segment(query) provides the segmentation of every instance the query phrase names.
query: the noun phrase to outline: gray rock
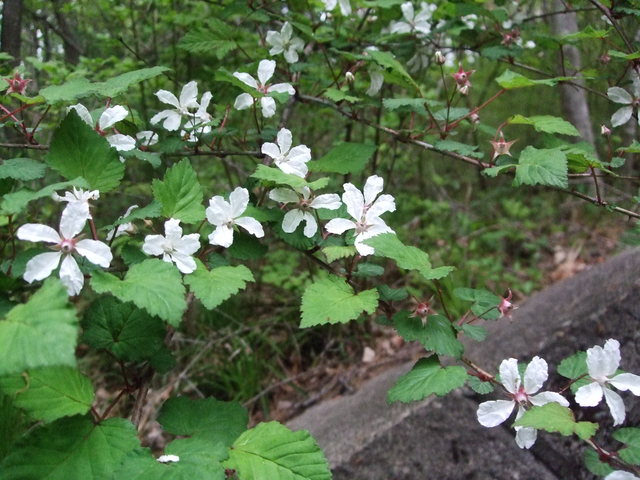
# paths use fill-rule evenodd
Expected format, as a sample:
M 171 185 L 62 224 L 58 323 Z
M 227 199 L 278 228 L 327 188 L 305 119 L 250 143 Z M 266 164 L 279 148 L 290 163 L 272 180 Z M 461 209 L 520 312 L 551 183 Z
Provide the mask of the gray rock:
M 536 445 L 529 451 L 518 449 L 508 426 L 487 429 L 478 425 L 475 414 L 478 402 L 488 399 L 466 390 L 408 405 L 386 403 L 386 393 L 400 375 L 413 366 L 408 364 L 385 372 L 369 381 L 354 395 L 335 398 L 315 406 L 288 423 L 292 429 L 309 429 L 328 456 L 336 480 L 348 480 L 500 479 L 598 479 L 585 470 L 582 460 L 583 444 L 575 439 L 540 432 Z M 495 371 L 503 358 L 514 357 L 524 362 L 537 354 L 545 358 L 553 371 L 562 358 L 611 338 L 619 339 L 622 351 L 622 369 L 640 374 L 640 249 L 633 249 L 534 295 L 508 318 L 487 325 L 490 335 L 484 343 L 467 343 L 465 355 L 490 371 Z M 607 431 L 612 423 L 607 407 L 584 409 L 583 420 L 598 421 Z M 640 418 L 640 402 L 628 392 L 622 394 L 628 411 L 626 426 L 637 425 Z M 563 385 L 563 379 L 552 375 L 544 389 L 556 389 Z M 597 438 L 605 447 L 618 448 L 619 444 L 600 433 Z

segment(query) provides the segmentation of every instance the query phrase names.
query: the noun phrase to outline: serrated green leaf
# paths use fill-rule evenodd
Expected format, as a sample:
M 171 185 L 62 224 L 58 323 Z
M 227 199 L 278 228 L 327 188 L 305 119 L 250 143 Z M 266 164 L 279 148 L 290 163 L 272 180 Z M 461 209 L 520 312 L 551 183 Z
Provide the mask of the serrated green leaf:
M 484 341 L 487 336 L 487 331 L 484 327 L 477 325 L 465 324 L 461 326 L 461 330 L 463 331 L 466 336 L 476 341 Z
M 422 98 L 385 98 L 383 101 L 383 107 L 392 111 L 405 111 L 417 113 L 426 117 L 428 114 L 425 104 L 431 108 L 441 106 L 441 102 Z
M 162 321 L 130 303 L 122 303 L 110 296 L 105 296 L 94 301 L 85 313 L 83 320 L 83 340 L 93 348 L 109 350 L 118 358 L 125 361 L 138 361 L 151 359 L 164 345 L 164 339 L 166 335 L 166 328 Z
M 598 454 L 595 450 L 591 449 L 585 449 L 583 457 L 584 463 L 588 470 L 595 475 L 601 476 L 605 476 L 613 472 L 615 470 L 609 465 L 601 461 Z
M 470 109 L 463 107 L 454 107 L 450 109 L 444 108 L 435 112 L 433 117 L 438 121 L 447 121 L 451 122 L 459 119 L 465 116 L 469 113 Z
M 209 271 L 200 261 L 196 259 L 197 267 L 195 271 L 189 275 L 185 277 L 185 283 L 206 308 L 211 310 L 215 308 L 230 297 L 246 287 L 246 282 L 253 282 L 254 278 L 252 273 L 248 268 L 243 265 L 233 266 L 224 266 L 213 269 Z
M 613 437 L 620 442 L 626 444 L 624 448 L 620 449 L 618 453 L 621 459 L 633 465 L 640 465 L 640 428 L 632 427 L 624 427 L 626 428 L 621 428 L 613 433 Z
M 322 253 L 326 256 L 327 262 L 331 263 L 339 259 L 348 258 L 356 254 L 357 252 L 353 246 L 328 246 L 321 249 Z
M 107 98 L 112 98 L 127 91 L 132 86 L 143 81 L 156 77 L 171 69 L 163 66 L 155 66 L 152 67 L 140 69 L 124 73 L 111 78 L 105 81 L 94 84 L 95 86 L 96 93 Z
M 345 101 L 349 103 L 355 103 L 360 101 L 361 99 L 357 97 L 350 95 L 346 91 L 340 90 L 333 88 L 329 88 L 323 92 L 323 96 L 335 102 Z
M 136 429 L 130 421 L 120 418 L 112 418 L 95 425 L 90 418 L 76 416 L 61 419 L 44 427 L 35 429 L 19 443 L 1 464 L 3 480 L 22 480 L 26 479 L 55 480 L 81 479 L 86 480 L 103 480 L 110 477 L 125 455 L 140 446 Z
M 39 93 L 49 105 L 59 104 L 57 103 L 72 104 L 77 100 L 96 93 L 96 88 L 94 84 L 85 78 L 81 77 L 74 78 L 60 85 L 49 86 L 41 89 Z
M 220 32 L 197 30 L 187 32 L 178 44 L 178 48 L 194 53 L 206 54 L 211 53 L 221 60 L 236 48 L 236 42 L 227 38 L 221 38 Z
M 494 391 L 494 387 L 492 383 L 483 381 L 478 378 L 479 377 L 469 375 L 468 380 L 468 384 L 476 393 L 481 394 L 488 394 Z
M 393 316 L 393 321 L 399 335 L 407 341 L 418 341 L 424 346 L 426 350 L 435 352 L 440 355 L 445 355 L 458 358 L 462 355 L 464 348 L 458 339 L 452 326 L 448 319 L 440 315 L 431 315 L 427 317 L 425 325 L 423 324 L 422 319 L 417 317 L 411 317 L 407 311 L 402 311 Z
M 234 443 L 224 467 L 233 469 L 238 473 L 238 477 L 244 480 L 331 480 L 331 475 L 328 463 L 322 451 L 308 432 L 304 430 L 293 432 L 283 425 L 276 422 L 269 422 L 260 424 L 242 434 Z
M 28 158 L 14 158 L 5 160 L 0 165 L 0 179 L 10 178 L 25 181 L 35 180 L 44 176 L 46 169 L 46 165 L 38 161 Z
M 440 364 L 437 356 L 433 356 L 420 359 L 412 368 L 409 372 L 399 378 L 395 384 L 388 392 L 387 399 L 389 403 L 397 401 L 407 403 L 415 401 L 419 401 L 431 395 L 443 396 L 455 389 L 464 385 L 468 376 L 467 372 L 463 367 L 455 366 L 443 368 Z
M 139 307 L 144 309 L 152 315 L 156 315 L 174 326 L 179 324 L 183 313 L 187 305 L 184 297 L 185 291 L 181 281 L 181 275 L 174 265 L 158 259 L 149 259 L 131 267 L 123 280 L 111 274 L 98 270 L 93 273 L 91 280 L 91 286 L 98 293 L 110 293 L 124 302 L 132 302 Z
M 126 159 L 131 158 L 136 158 L 148 162 L 151 166 L 155 168 L 159 167 L 162 163 L 160 154 L 156 152 L 145 151 L 137 149 L 134 149 L 129 151 L 120 151 L 119 154 Z
M 377 149 L 376 145 L 345 142 L 331 149 L 328 153 L 318 160 L 309 163 L 309 170 L 316 172 L 321 172 L 345 174 L 356 173 L 363 171 L 365 167 Z
M 120 218 L 111 225 L 104 227 L 103 226 L 103 230 L 110 230 L 116 227 L 115 226 L 130 222 L 137 219 L 143 219 L 156 218 L 162 216 L 162 207 L 160 203 L 155 201 L 153 201 L 147 205 L 143 207 L 132 210 L 130 214 L 121 218 Z
M 247 428 L 248 420 L 248 413 L 245 408 L 235 402 L 223 402 L 213 398 L 201 399 L 191 399 L 187 397 L 170 398 L 163 406 L 157 419 L 165 431 L 177 435 L 183 435 L 206 439 L 214 443 L 219 442 L 226 446 L 230 446 Z
M 154 180 L 152 187 L 154 197 L 162 206 L 162 212 L 165 217 L 180 219 L 183 223 L 192 224 L 203 220 L 205 216 L 205 210 L 203 204 L 203 191 L 196 174 L 188 159 L 184 159 L 166 171 L 163 181 Z
M 591 422 L 576 422 L 572 411 L 569 408 L 553 402 L 540 406 L 534 406 L 525 412 L 523 416 L 513 424 L 516 426 L 530 427 L 551 432 L 557 432 L 564 436 L 569 436 L 575 433 L 581 439 L 586 440 L 592 437 L 598 429 L 598 424 Z
M 375 255 L 393 259 L 400 268 L 411 270 L 416 270 L 428 280 L 442 278 L 448 275 L 453 269 L 453 267 L 441 267 L 434 269 L 431 266 L 428 254 L 416 247 L 404 245 L 395 234 L 389 233 L 385 233 L 374 237 L 363 242 L 375 249 Z
M 588 373 L 586 361 L 586 352 L 579 352 L 562 360 L 558 366 L 557 370 L 560 375 L 570 379 L 575 379 Z
M 374 289 L 366 290 L 356 294 L 343 278 L 331 275 L 322 278 L 307 287 L 303 295 L 301 308 L 302 314 L 301 328 L 324 324 L 344 323 L 357 318 L 364 312 L 371 314 L 376 310 L 378 303 L 378 292 Z
M 392 53 L 376 50 L 370 50 L 366 53 L 372 58 L 383 68 L 388 69 L 397 74 L 417 90 L 421 94 L 423 94 L 419 86 L 399 61 L 394 57 Z
M 561 118 L 548 115 L 543 115 L 527 117 L 520 115 L 515 115 L 508 120 L 508 124 L 516 124 L 529 125 L 533 126 L 536 131 L 547 133 L 554 133 L 572 136 L 580 136 L 580 132 L 569 122 Z
M 27 206 L 29 202 L 42 198 L 51 196 L 54 192 L 74 186 L 82 188 L 88 188 L 87 182 L 81 178 L 77 178 L 70 181 L 57 183 L 49 185 L 38 191 L 22 190 L 4 195 L 1 202 L 0 207 L 3 213 L 9 215 L 13 215 L 19 213 Z
M 353 272 L 353 277 L 371 277 L 383 275 L 385 270 L 382 266 L 370 263 L 364 262 L 363 263 L 359 263 L 357 268 L 355 272 Z
M 405 288 L 394 289 L 386 285 L 379 285 L 375 288 L 377 288 L 380 294 L 380 299 L 384 301 L 400 301 L 405 299 L 410 295 Z
M 434 145 L 435 148 L 442 151 L 451 151 L 463 155 L 474 158 L 481 158 L 484 156 L 483 152 L 477 152 L 478 146 L 473 146 L 450 140 L 438 140 Z
M 71 110 L 54 133 L 46 160 L 49 165 L 64 177 L 69 180 L 79 177 L 85 178 L 91 190 L 96 189 L 102 192 L 106 192 L 117 187 L 124 174 L 124 164 L 119 161 L 118 155 L 115 149 L 111 148 L 107 140 L 96 132 L 79 117 L 75 110 Z
M 303 187 L 308 186 L 307 182 L 301 177 L 291 174 L 287 174 L 278 168 L 270 167 L 262 164 L 258 165 L 256 171 L 250 176 L 252 177 L 279 185 L 286 185 L 296 189 L 300 189 Z
M 227 250 L 232 257 L 242 260 L 255 260 L 263 257 L 268 252 L 268 247 L 264 245 L 254 236 L 241 231 L 234 233 L 233 243 Z
M 75 310 L 69 305 L 67 290 L 58 279 L 53 278 L 45 281 L 42 287 L 25 303 L 15 306 L 0 323 L 0 375 L 8 375 L 21 372 L 27 369 L 57 365 L 76 366 L 75 350 L 77 334 L 77 321 Z
M 482 173 L 487 176 L 493 178 L 497 177 L 500 173 L 509 169 L 514 168 L 518 165 L 516 164 L 505 164 L 507 165 L 503 165 L 486 168 L 482 170 Z
M 541 85 L 550 86 L 554 86 L 561 81 L 569 80 L 573 77 L 557 77 L 549 79 L 535 80 L 531 79 L 507 69 L 500 76 L 496 78 L 496 82 L 503 88 L 507 90 Z
M 638 51 L 631 53 L 627 53 L 615 50 L 610 50 L 606 53 L 611 57 L 629 61 L 640 59 L 640 51 Z
M 543 185 L 564 188 L 568 188 L 568 168 L 566 155 L 561 151 L 557 149 L 537 149 L 531 146 L 527 146 L 521 153 L 516 170 L 514 185 Z
M 500 317 L 500 313 L 497 308 L 501 301 L 501 298 L 486 290 L 482 289 L 475 289 L 459 287 L 454 289 L 454 295 L 462 300 L 473 302 L 471 309 L 473 313 L 481 318 L 493 320 Z
M 90 380 L 75 368 L 66 366 L 52 366 L 34 369 L 20 375 L 0 377 L 0 388 L 4 393 L 13 397 L 16 406 L 26 411 L 31 418 L 48 423 L 62 417 L 88 413 L 94 399 L 94 392 Z
M 602 29 L 598 30 L 593 28 L 593 26 L 589 25 L 586 28 L 580 31 L 564 35 L 560 38 L 564 41 L 571 42 L 588 39 L 602 39 L 606 38 L 611 31 L 611 29 Z

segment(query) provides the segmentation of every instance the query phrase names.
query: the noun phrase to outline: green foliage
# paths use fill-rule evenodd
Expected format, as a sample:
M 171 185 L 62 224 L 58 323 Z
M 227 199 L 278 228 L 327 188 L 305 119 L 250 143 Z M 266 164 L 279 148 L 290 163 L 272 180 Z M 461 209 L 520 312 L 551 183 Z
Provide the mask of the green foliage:
M 465 301 L 473 302 L 471 309 L 472 313 L 477 316 L 484 319 L 496 319 L 500 317 L 500 313 L 497 308 L 501 301 L 501 298 L 486 290 L 482 289 L 474 289 L 462 287 L 454 288 L 453 294 L 458 298 Z
M 186 302 L 184 298 L 185 289 L 181 281 L 181 275 L 175 266 L 157 259 L 150 259 L 132 266 L 122 280 L 111 274 L 100 271 L 94 271 L 91 281 L 92 288 L 98 293 L 110 293 L 124 302 L 132 302 L 152 315 L 156 315 L 176 327 L 180 322 L 182 314 L 186 308 Z
M 544 430 L 550 432 L 557 432 L 564 436 L 569 436 L 575 433 L 579 437 L 584 440 L 591 438 L 598 429 L 598 424 L 591 422 L 576 422 L 572 411 L 568 408 L 554 402 L 551 402 L 541 406 L 534 406 L 530 409 L 526 411 L 522 417 L 514 423 L 514 426 L 532 427 L 540 430 Z
M 570 136 L 580 136 L 580 132 L 569 122 L 557 117 L 545 115 L 526 117 L 519 115 L 515 115 L 508 120 L 508 124 L 520 124 L 533 126 L 536 131 L 545 133 L 569 135 Z
M 513 72 L 510 70 L 505 70 L 500 76 L 496 78 L 496 82 L 503 88 L 508 90 L 528 87 L 540 85 L 550 86 L 554 86 L 560 82 L 569 79 L 569 77 L 557 77 L 548 79 L 536 80 L 530 79 L 520 74 Z
M 249 269 L 243 265 L 235 266 L 221 266 L 208 271 L 204 265 L 198 260 L 196 260 L 197 266 L 196 270 L 185 278 L 185 283 L 207 309 L 214 309 L 227 299 L 246 287 L 246 283 L 254 281 L 254 277 Z
M 585 449 L 583 458 L 585 465 L 589 471 L 595 475 L 601 476 L 605 476 L 613 472 L 615 470 L 609 465 L 601 461 L 598 454 L 595 450 L 591 449 Z
M 438 357 L 434 355 L 429 357 L 420 359 L 412 368 L 408 373 L 399 378 L 394 386 L 389 390 L 387 398 L 389 403 L 397 401 L 405 403 L 415 401 L 419 401 L 433 394 L 442 396 L 463 385 L 467 379 L 468 375 L 464 368 L 459 366 L 445 367 L 441 367 Z
M 620 442 L 626 444 L 624 448 L 620 449 L 618 453 L 621 459 L 633 465 L 640 465 L 640 428 L 630 427 L 622 428 L 614 432 L 613 437 Z
M 424 346 L 427 351 L 433 351 L 440 355 L 445 355 L 459 358 L 463 352 L 463 346 L 457 338 L 451 323 L 447 318 L 440 315 L 431 315 L 427 317 L 426 321 L 423 325 L 422 319 L 417 317 L 412 317 L 405 311 L 401 311 L 393 317 L 394 324 L 399 334 L 407 341 L 418 341 Z
M 198 180 L 197 176 L 188 159 L 184 159 L 166 171 L 163 181 L 154 180 L 152 187 L 155 200 L 162 205 L 162 213 L 165 217 L 178 219 L 185 223 L 189 224 L 196 223 L 204 219 L 205 214 L 205 210 L 202 204 L 203 198 L 203 192 Z
M 66 290 L 57 279 L 49 279 L 43 285 L 26 303 L 15 306 L 0 323 L 0 375 L 16 374 L 28 369 L 57 365 L 76 366 L 75 351 L 77 331 L 77 320 L 74 309 L 69 305 Z
M 305 186 L 311 188 L 312 190 L 324 188 L 328 183 L 328 178 L 321 178 L 309 183 L 302 178 L 296 175 L 286 173 L 277 168 L 270 167 L 260 164 L 251 176 L 254 178 L 268 182 L 275 185 L 285 185 L 295 189 L 300 189 Z
M 449 151 L 461 154 L 469 157 L 481 159 L 484 155 L 483 153 L 477 151 L 478 147 L 461 143 L 456 141 L 450 140 L 440 140 L 434 144 L 435 148 L 442 151 Z
M 378 292 L 374 289 L 362 291 L 356 294 L 351 286 L 342 278 L 332 275 L 328 275 L 316 281 L 306 289 L 302 298 L 301 310 L 302 314 L 301 328 L 330 323 L 343 323 L 358 318 L 362 312 L 373 313 L 378 306 Z
M 64 177 L 69 180 L 79 177 L 84 178 L 91 189 L 96 189 L 103 193 L 115 189 L 124 175 L 124 165 L 119 160 L 116 151 L 111 148 L 107 140 L 96 133 L 90 126 L 83 122 L 73 109 L 67 115 L 53 135 L 49 152 L 46 158 L 47 163 Z
M 493 383 L 487 382 L 481 380 L 475 376 L 468 376 L 468 384 L 475 392 L 479 394 L 484 395 L 488 394 L 494 391 Z
M 244 433 L 235 441 L 229 454 L 229 460 L 225 461 L 225 466 L 236 471 L 239 477 L 244 480 L 331 480 L 331 475 L 328 464 L 321 450 L 308 432 L 304 430 L 293 432 L 284 426 L 276 422 L 269 422 L 260 424 Z
M 182 38 L 178 45 L 181 48 L 192 53 L 200 54 L 203 53 L 213 53 L 220 61 L 232 51 L 236 48 L 236 42 L 228 39 L 230 35 L 217 31 L 208 30 L 210 31 L 190 31 Z
M 3 213 L 9 215 L 17 214 L 24 210 L 29 203 L 40 198 L 49 197 L 57 191 L 74 186 L 79 187 L 87 187 L 86 181 L 81 178 L 77 178 L 71 181 L 51 184 L 37 191 L 23 189 L 4 195 L 0 204 Z
M 354 173 L 358 173 L 362 171 L 376 150 L 376 146 L 369 144 L 361 144 L 350 142 L 345 142 L 334 147 L 325 155 L 319 159 L 310 163 L 309 166 L 310 170 L 316 172 L 324 172 L 344 174 Z
M 25 181 L 35 180 L 44 176 L 46 169 L 46 165 L 38 161 L 28 158 L 15 158 L 4 160 L 0 167 L 0 179 L 10 178 Z
M 350 257 L 356 254 L 355 247 L 351 246 L 329 246 L 321 248 L 322 253 L 326 256 L 327 262 L 331 263 L 337 260 Z
M 514 181 L 514 185 L 544 185 L 562 188 L 568 188 L 568 172 L 566 155 L 562 151 L 555 149 L 536 149 L 530 145 L 521 152 L 518 165 L 516 167 L 516 175 Z

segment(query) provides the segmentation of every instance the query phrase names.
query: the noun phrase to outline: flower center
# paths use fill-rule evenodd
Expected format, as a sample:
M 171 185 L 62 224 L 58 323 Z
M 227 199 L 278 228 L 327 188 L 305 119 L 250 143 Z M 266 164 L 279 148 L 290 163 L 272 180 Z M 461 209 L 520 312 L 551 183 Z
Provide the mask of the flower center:
M 75 249 L 75 247 L 76 243 L 74 239 L 64 239 L 60 242 L 59 246 L 60 250 L 64 253 L 72 253 Z
M 528 403 L 529 399 L 528 395 L 525 390 L 523 386 L 520 386 L 518 390 L 513 396 L 514 400 L 518 403 L 522 405 Z
M 269 85 L 267 84 L 263 85 L 259 85 L 257 90 L 261 93 L 265 94 L 265 96 L 268 92 Z

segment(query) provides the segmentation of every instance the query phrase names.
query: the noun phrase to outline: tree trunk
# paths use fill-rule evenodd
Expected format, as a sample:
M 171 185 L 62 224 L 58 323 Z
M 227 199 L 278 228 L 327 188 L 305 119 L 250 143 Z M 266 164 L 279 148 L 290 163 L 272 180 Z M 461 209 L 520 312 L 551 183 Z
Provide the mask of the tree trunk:
M 53 0 L 53 4 L 54 12 L 58 28 L 58 33 L 61 37 L 63 41 L 63 45 L 65 61 L 70 64 L 75 65 L 79 62 L 79 59 L 82 52 L 77 39 L 70 25 L 71 22 L 66 18 L 62 11 L 62 7 L 65 5 L 65 0 Z
M 22 18 L 22 0 L 4 0 L 2 12 L 2 30 L 0 38 L 1 47 L 1 51 L 11 55 L 15 58 L 11 62 L 11 66 L 16 66 L 20 63 L 21 57 L 21 40 Z

